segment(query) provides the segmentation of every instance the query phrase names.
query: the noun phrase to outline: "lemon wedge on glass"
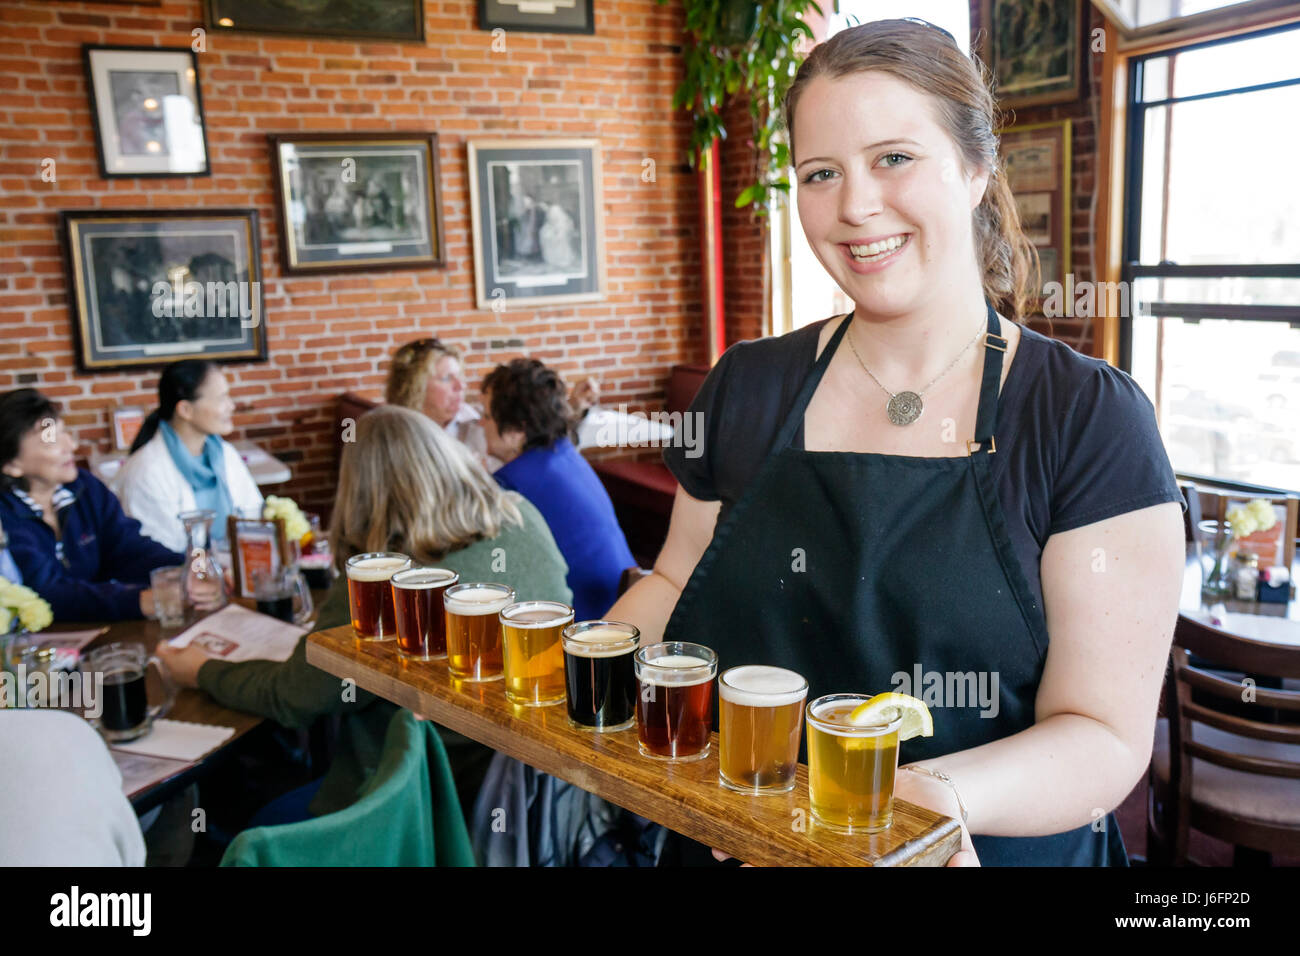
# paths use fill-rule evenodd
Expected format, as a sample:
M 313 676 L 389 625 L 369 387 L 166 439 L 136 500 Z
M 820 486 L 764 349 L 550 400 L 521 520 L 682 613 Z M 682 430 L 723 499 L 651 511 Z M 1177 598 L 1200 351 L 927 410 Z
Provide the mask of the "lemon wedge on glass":
M 848 716 L 848 723 L 859 726 L 870 726 L 887 725 L 902 716 L 898 738 L 900 742 L 919 736 L 929 737 L 933 735 L 933 721 L 927 706 L 920 700 L 911 696 L 894 692 L 885 692 L 872 697 L 855 708 Z

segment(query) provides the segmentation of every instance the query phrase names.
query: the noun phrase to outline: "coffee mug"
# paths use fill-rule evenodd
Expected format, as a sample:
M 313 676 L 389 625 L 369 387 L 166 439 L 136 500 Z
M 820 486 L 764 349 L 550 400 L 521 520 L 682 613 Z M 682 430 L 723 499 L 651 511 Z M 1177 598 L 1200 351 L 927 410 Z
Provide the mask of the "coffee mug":
M 290 566 L 275 570 L 258 569 L 253 572 L 252 580 L 257 611 L 290 623 L 305 624 L 310 619 L 314 609 L 309 589 L 305 577 L 294 567 Z
M 110 742 L 124 742 L 134 740 L 149 732 L 153 721 L 167 715 L 175 701 L 176 689 L 165 667 L 157 657 L 148 655 L 142 644 L 113 643 L 82 654 L 81 669 L 89 680 L 102 675 L 100 694 L 102 712 L 96 723 L 102 735 Z M 148 705 L 146 689 L 146 672 L 150 665 L 157 665 L 165 697 L 161 704 L 153 706 Z

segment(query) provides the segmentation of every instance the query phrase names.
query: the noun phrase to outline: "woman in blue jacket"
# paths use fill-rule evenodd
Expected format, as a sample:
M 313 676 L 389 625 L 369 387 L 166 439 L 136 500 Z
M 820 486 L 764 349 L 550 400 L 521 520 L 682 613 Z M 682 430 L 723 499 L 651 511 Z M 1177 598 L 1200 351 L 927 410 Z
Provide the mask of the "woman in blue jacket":
M 520 358 L 495 368 L 483 381 L 485 413 L 483 423 L 489 454 L 506 463 L 493 474 L 502 487 L 522 493 L 543 515 L 569 567 L 568 579 L 578 620 L 602 618 L 617 598 L 622 571 L 636 565 L 603 484 L 567 436 L 572 415 L 563 383 L 558 374 L 537 360 Z
M 76 444 L 65 428 L 56 405 L 37 390 L 21 389 L 0 395 L 0 521 L 8 537 L 9 550 L 22 575 L 23 581 L 49 603 L 56 621 L 100 621 L 148 617 L 154 613 L 148 575 L 154 568 L 180 565 L 185 558 L 142 535 L 139 522 L 125 516 L 116 497 L 95 476 L 77 467 L 74 455 Z

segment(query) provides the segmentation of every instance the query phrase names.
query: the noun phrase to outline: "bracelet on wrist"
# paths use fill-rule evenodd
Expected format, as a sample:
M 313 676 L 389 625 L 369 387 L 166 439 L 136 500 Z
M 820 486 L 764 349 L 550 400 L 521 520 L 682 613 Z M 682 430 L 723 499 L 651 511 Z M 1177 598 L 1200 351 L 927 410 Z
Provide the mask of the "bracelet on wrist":
M 968 821 L 968 811 L 959 790 L 950 776 L 942 771 L 927 767 L 916 765 L 904 765 L 901 769 L 929 776 L 946 784 L 952 791 L 957 801 L 963 824 Z

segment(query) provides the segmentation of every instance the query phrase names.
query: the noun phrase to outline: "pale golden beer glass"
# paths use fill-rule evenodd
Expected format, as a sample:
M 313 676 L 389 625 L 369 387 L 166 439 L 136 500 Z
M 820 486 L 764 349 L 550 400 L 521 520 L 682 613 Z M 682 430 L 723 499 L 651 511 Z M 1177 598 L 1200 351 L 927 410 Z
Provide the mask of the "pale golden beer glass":
M 765 665 L 747 665 L 729 669 L 719 678 L 719 780 L 724 787 L 744 793 L 784 793 L 794 789 L 803 722 L 803 713 L 808 687 L 806 680 L 794 671 Z
M 526 601 L 509 605 L 500 612 L 504 660 L 505 694 L 511 702 L 526 706 L 543 706 L 561 703 L 565 698 L 565 674 L 561 635 L 565 627 L 574 621 L 574 608 L 562 603 L 547 601 Z
M 351 622 L 358 639 L 364 641 L 388 641 L 396 636 L 395 611 L 390 581 L 394 573 L 410 567 L 410 559 L 407 555 L 393 552 L 379 552 L 355 555 L 346 561 L 346 567 Z
M 817 823 L 835 831 L 847 833 L 873 833 L 889 827 L 892 821 L 894 782 L 898 761 L 900 717 L 888 725 L 860 726 L 849 723 L 848 716 L 857 706 L 870 699 L 870 695 L 838 694 L 818 698 L 807 708 L 810 811 Z
M 448 664 L 452 676 L 466 681 L 481 682 L 501 679 L 503 675 L 502 641 L 499 616 L 502 609 L 514 602 L 515 591 L 507 585 L 491 583 L 461 583 L 444 590 Z

